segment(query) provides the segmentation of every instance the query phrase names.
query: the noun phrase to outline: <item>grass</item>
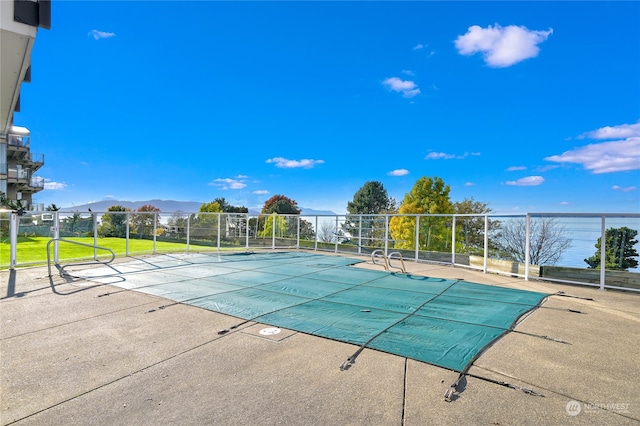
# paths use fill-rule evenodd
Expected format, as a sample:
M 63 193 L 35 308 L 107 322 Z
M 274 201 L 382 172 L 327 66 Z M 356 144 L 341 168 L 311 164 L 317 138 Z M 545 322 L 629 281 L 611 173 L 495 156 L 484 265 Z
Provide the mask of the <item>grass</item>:
M 16 256 L 18 265 L 25 264 L 44 264 L 47 260 L 46 246 L 50 237 L 19 237 Z M 94 254 L 93 248 L 59 242 L 59 261 L 67 260 L 88 259 L 93 258 Z M 126 252 L 126 242 L 124 238 L 109 237 L 98 239 L 97 245 L 111 249 L 119 256 L 124 256 Z M 129 254 L 153 253 L 153 241 L 144 239 L 129 239 Z M 167 242 L 157 241 L 156 246 L 156 252 L 186 251 L 186 243 Z M 10 263 L 10 246 L 7 239 L 2 239 L 0 243 L 0 268 L 7 268 Z M 69 240 L 93 245 L 94 241 L 93 237 L 78 238 L 64 238 Z M 104 250 L 98 250 L 97 255 L 102 258 L 110 256 L 110 253 Z M 53 252 L 53 246 L 50 251 Z

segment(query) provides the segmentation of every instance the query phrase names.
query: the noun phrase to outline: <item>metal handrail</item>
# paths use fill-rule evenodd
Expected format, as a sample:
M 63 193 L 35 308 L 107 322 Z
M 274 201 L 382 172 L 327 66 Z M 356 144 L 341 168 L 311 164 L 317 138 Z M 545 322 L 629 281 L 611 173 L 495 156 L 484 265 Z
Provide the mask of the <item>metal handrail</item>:
M 397 252 L 393 252 L 388 255 L 388 264 L 390 268 L 400 269 L 403 273 L 406 273 L 406 271 L 402 255 L 401 253 L 396 251 Z M 391 259 L 393 258 L 397 258 L 401 261 L 401 265 L 400 267 L 392 266 L 391 263 Z M 398 255 L 396 256 L 393 255 Z
M 376 258 L 381 258 L 384 260 L 384 264 L 380 266 L 383 266 L 386 271 L 389 271 L 389 265 L 387 259 L 388 258 L 384 255 L 384 251 L 380 249 L 376 249 L 378 250 L 375 250 L 371 253 L 372 263 L 376 265 L 380 265 L 379 263 L 376 262 Z
M 99 263 L 104 264 L 108 264 L 115 260 L 115 252 L 108 248 L 90 244 L 83 243 L 75 241 L 57 238 L 52 238 L 47 244 L 46 251 L 47 249 L 47 262 L 49 277 L 52 277 L 51 268 L 51 262 L 50 247 L 51 243 L 58 241 L 65 242 L 78 245 L 96 249 L 108 251 L 111 253 L 111 259 L 105 262 L 97 259 L 94 255 L 94 260 Z M 59 265 L 57 261 L 55 265 Z

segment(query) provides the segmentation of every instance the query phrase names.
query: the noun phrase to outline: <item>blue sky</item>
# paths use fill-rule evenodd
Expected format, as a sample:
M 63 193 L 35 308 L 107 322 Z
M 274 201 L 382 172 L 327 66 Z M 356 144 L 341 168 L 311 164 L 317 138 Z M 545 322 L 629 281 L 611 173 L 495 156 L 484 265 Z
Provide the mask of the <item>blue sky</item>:
M 53 1 L 51 31 L 39 30 L 32 56 L 32 83 L 22 85 L 22 112 L 15 115 L 15 124 L 30 128 L 32 152 L 45 154 L 45 165 L 37 174 L 46 179 L 46 189 L 35 196 L 37 202 L 67 207 L 110 198 L 129 201 L 159 199 L 207 202 L 221 196 L 234 205 L 259 208 L 272 195 L 283 194 L 297 201 L 299 206 L 343 213 L 356 191 L 367 181 L 380 181 L 399 202 L 421 176 L 439 176 L 449 185 L 453 202 L 469 197 L 488 203 L 496 213 L 555 212 L 639 212 L 640 204 L 640 2 L 204 2 Z

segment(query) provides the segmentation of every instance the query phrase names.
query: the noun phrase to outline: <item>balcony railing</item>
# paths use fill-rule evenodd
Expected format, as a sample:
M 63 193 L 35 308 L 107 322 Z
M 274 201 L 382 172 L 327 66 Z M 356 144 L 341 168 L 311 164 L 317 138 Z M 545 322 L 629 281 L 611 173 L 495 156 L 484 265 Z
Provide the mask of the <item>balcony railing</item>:
M 44 154 L 26 152 L 22 158 L 25 162 L 39 164 L 43 164 L 44 162 Z
M 29 148 L 30 146 L 30 137 L 28 136 L 9 134 L 7 140 L 8 138 L 8 146 L 10 147 L 25 148 Z
M 9 179 L 25 180 L 29 180 L 31 176 L 31 172 L 30 169 L 19 169 L 9 168 L 7 174 Z

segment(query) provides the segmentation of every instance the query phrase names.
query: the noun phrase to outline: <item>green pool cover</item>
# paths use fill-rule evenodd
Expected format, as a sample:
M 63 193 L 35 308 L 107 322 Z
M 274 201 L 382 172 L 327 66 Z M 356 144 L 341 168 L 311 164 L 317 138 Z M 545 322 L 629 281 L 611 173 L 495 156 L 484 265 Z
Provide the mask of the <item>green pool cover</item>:
M 114 266 L 126 273 L 117 285 L 248 320 L 293 330 L 382 351 L 462 372 L 482 350 L 512 328 L 519 317 L 538 306 L 548 294 L 485 285 L 457 280 L 438 279 L 363 269 L 349 266 L 361 261 L 343 257 L 297 252 L 275 252 L 226 255 L 208 254 L 192 254 L 168 255 Z

